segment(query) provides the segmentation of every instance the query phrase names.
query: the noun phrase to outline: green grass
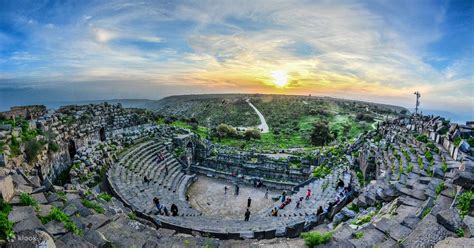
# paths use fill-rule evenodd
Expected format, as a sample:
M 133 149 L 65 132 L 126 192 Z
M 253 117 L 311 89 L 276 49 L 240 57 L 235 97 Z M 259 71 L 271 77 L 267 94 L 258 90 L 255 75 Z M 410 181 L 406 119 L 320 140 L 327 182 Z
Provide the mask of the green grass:
M 132 220 L 136 220 L 137 218 L 136 214 L 134 212 L 130 212 L 128 215 L 129 219 Z
M 321 233 L 316 231 L 312 231 L 314 232 L 306 232 L 301 234 L 301 239 L 302 237 L 305 241 L 305 244 L 309 247 L 311 248 L 321 244 L 325 244 L 329 242 L 332 238 L 332 232 Z
M 77 235 L 82 235 L 82 231 L 71 221 L 69 216 L 67 215 L 61 210 L 55 207 L 53 207 L 51 211 L 48 215 L 44 217 L 40 216 L 39 217 L 43 225 L 53 220 L 59 221 L 63 223 L 66 229 L 72 232 Z
M 99 213 L 104 213 L 105 211 L 103 207 L 98 204 L 93 202 L 86 199 L 84 199 L 80 202 L 86 207 L 92 209 L 96 212 Z
M 197 134 L 202 138 L 206 138 L 208 133 L 208 128 L 207 128 L 203 126 L 198 126 L 197 129 L 193 129 L 193 127 L 189 124 L 185 122 L 181 121 L 175 121 L 170 124 L 170 125 L 182 128 L 184 128 L 188 129 Z
M 354 211 L 355 213 L 359 213 L 360 209 L 361 208 L 357 205 L 352 203 L 352 205 L 351 203 L 348 207 L 348 209 Z
M 456 235 L 461 238 L 464 237 L 464 230 L 461 228 L 459 228 L 455 230 Z

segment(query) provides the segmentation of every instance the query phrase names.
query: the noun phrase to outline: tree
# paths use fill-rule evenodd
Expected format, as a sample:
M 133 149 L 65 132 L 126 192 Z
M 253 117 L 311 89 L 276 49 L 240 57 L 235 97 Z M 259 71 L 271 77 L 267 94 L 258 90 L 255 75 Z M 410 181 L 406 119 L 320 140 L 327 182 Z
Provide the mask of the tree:
M 260 130 L 256 129 L 247 129 L 244 134 L 244 136 L 247 140 L 254 139 L 260 139 L 261 137 L 261 135 Z
M 331 135 L 329 127 L 328 122 L 324 121 L 319 121 L 314 123 L 313 129 L 311 135 L 311 143 L 314 145 L 319 146 L 323 146 L 330 142 L 332 139 L 333 141 L 333 136 Z
M 216 130 L 219 137 L 220 138 L 224 137 L 228 137 L 235 136 L 237 133 L 236 129 L 233 127 L 229 125 L 225 124 L 221 124 L 216 127 Z

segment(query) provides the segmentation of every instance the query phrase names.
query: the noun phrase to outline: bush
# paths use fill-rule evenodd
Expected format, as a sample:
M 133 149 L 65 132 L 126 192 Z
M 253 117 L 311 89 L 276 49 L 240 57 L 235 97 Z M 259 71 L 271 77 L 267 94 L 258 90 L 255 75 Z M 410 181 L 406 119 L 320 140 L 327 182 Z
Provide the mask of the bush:
M 351 220 L 351 224 L 359 226 L 365 224 L 365 223 L 369 223 L 372 219 L 373 216 L 375 216 L 376 212 L 372 212 L 366 215 L 361 216 L 356 219 L 352 221 Z
M 313 172 L 313 176 L 316 178 L 322 178 L 329 174 L 331 171 L 332 170 L 328 167 L 324 165 L 320 165 L 315 168 Z
M 40 216 L 39 217 L 43 225 L 53 220 L 59 221 L 63 223 L 66 229 L 72 232 L 77 235 L 82 235 L 82 231 L 71 221 L 69 216 L 67 215 L 61 210 L 55 207 L 53 207 L 51 211 L 48 215 L 44 217 Z
M 25 152 L 27 161 L 31 163 L 31 162 L 35 162 L 37 160 L 37 156 L 39 153 L 43 148 L 43 143 L 34 139 L 30 139 L 32 140 L 28 140 L 25 144 Z
M 422 212 L 422 219 L 424 219 L 429 213 L 430 215 L 430 213 L 432 209 L 431 207 L 427 208 Z
M 22 192 L 20 195 L 20 205 L 25 206 L 32 206 L 36 208 L 34 209 L 38 209 L 39 207 L 38 202 L 32 197 L 26 193 Z
M 470 203 L 471 200 L 474 199 L 474 191 L 470 190 L 471 191 L 466 191 L 459 195 L 457 202 L 457 207 L 459 210 L 462 217 L 466 216 L 469 213 Z
M 137 217 L 135 213 L 134 212 L 130 212 L 128 215 L 129 219 L 132 220 L 136 220 Z
M 105 211 L 103 207 L 98 204 L 88 200 L 84 199 L 82 200 L 81 201 L 81 202 L 85 207 L 93 209 L 98 213 L 104 213 Z
M 448 169 L 448 168 L 447 164 L 444 160 L 441 165 L 441 170 L 444 172 L 442 173 L 446 173 Z
M 360 209 L 360 207 L 356 204 L 352 203 L 352 204 L 348 206 L 348 209 L 354 211 L 355 213 L 359 213 Z
M 436 194 L 439 195 L 446 187 L 444 183 L 445 182 L 442 182 L 438 184 L 435 190 Z
M 110 202 L 112 198 L 112 196 L 106 193 L 100 193 L 97 197 L 104 200 L 108 202 Z
M 14 223 L 8 220 L 8 216 L 12 209 L 12 208 L 9 204 L 5 202 L 0 197 L 0 240 L 6 240 L 14 238 L 15 234 L 13 230 L 13 227 Z
M 261 138 L 261 134 L 259 130 L 257 129 L 248 129 L 244 132 L 244 136 L 247 140 L 254 139 L 259 139 Z
M 409 173 L 413 171 L 413 164 L 411 163 L 409 163 L 407 167 L 407 173 Z
M 426 151 L 425 153 L 425 157 L 429 162 L 430 160 L 430 162 L 434 160 L 432 153 L 430 151 Z
M 59 147 L 60 148 L 58 144 L 53 142 L 50 142 L 48 145 L 48 150 L 51 152 L 55 153 L 59 151 Z
M 354 238 L 356 239 L 360 239 L 364 237 L 364 233 L 362 232 L 358 232 L 354 233 Z
M 305 244 L 309 247 L 311 248 L 321 244 L 325 244 L 329 242 L 332 238 L 332 232 L 321 233 L 316 231 L 312 231 L 314 232 L 310 232 L 302 233 L 301 236 L 305 241 Z
M 428 137 L 425 135 L 418 135 L 416 138 L 416 140 L 423 143 L 427 143 L 428 141 Z

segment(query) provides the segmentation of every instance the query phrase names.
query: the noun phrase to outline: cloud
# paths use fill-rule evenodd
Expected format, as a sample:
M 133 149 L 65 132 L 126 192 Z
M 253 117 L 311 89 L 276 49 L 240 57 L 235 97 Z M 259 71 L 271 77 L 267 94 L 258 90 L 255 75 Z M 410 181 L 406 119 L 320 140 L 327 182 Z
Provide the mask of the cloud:
M 203 90 L 230 91 L 250 91 L 347 96 L 363 99 L 405 103 L 414 90 L 424 91 L 428 102 L 451 100 L 455 92 L 462 99 L 454 101 L 456 106 L 472 102 L 472 91 L 456 90 L 460 87 L 469 87 L 472 82 L 472 60 L 468 55 L 452 58 L 435 54 L 429 50 L 430 45 L 443 37 L 443 26 L 449 13 L 446 4 L 423 4 L 411 1 L 368 1 L 364 2 L 344 1 L 339 2 L 313 1 L 198 1 L 189 3 L 144 1 L 130 3 L 126 1 L 86 2 L 73 7 L 68 3 L 59 3 L 47 8 L 38 3 L 28 11 L 11 11 L 11 25 L 22 34 L 0 31 L 0 45 L 5 44 L 9 52 L 0 54 L 1 77 L 48 81 L 70 81 L 81 87 L 81 82 L 104 80 L 147 82 L 154 86 L 191 85 Z M 286 88 L 276 88 L 272 82 L 273 71 L 286 71 L 290 82 Z M 438 70 L 426 62 L 441 60 L 450 65 Z M 145 89 L 136 88 L 137 94 L 146 94 Z M 21 47 L 14 45 L 16 40 L 22 43 Z

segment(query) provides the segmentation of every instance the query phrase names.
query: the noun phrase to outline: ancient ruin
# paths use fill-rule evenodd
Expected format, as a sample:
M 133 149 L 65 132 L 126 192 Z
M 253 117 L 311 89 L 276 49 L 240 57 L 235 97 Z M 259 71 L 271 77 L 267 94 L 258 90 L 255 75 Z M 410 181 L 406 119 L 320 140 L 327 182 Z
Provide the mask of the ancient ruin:
M 378 124 L 376 129 L 362 135 L 354 142 L 316 151 L 312 157 L 293 154 L 279 159 L 274 155 L 230 148 L 202 138 L 191 130 L 166 124 L 155 124 L 156 112 L 139 109 L 129 109 L 105 103 L 96 105 L 67 106 L 30 120 L 18 119 L 3 125 L 0 138 L 2 144 L 0 184 L 4 216 L 7 226 L 2 227 L 3 246 L 23 247 L 25 237 L 36 237 L 38 241 L 58 247 L 84 246 L 157 247 L 170 247 L 175 244 L 228 247 L 234 244 L 303 246 L 304 241 L 300 238 L 316 230 L 322 235 L 331 234 L 328 245 L 340 247 L 369 247 L 376 244 L 380 247 L 431 247 L 448 241 L 471 246 L 474 233 L 474 214 L 473 196 L 474 176 L 473 149 L 468 142 L 473 136 L 474 124 L 454 124 L 440 117 L 415 115 L 386 120 Z M 240 184 L 248 193 L 240 198 L 254 197 L 249 222 L 238 216 L 217 213 L 224 199 L 233 199 Z M 188 190 L 199 177 L 211 177 L 219 187 L 212 195 L 223 194 L 217 198 L 193 199 L 201 194 L 198 188 L 190 196 Z M 212 211 L 201 211 L 191 205 L 200 202 L 206 207 L 206 201 Z M 241 207 L 232 205 L 237 213 L 243 213 L 246 207 L 243 202 Z M 172 203 L 180 211 L 172 214 Z M 159 209 L 154 199 L 159 198 Z

